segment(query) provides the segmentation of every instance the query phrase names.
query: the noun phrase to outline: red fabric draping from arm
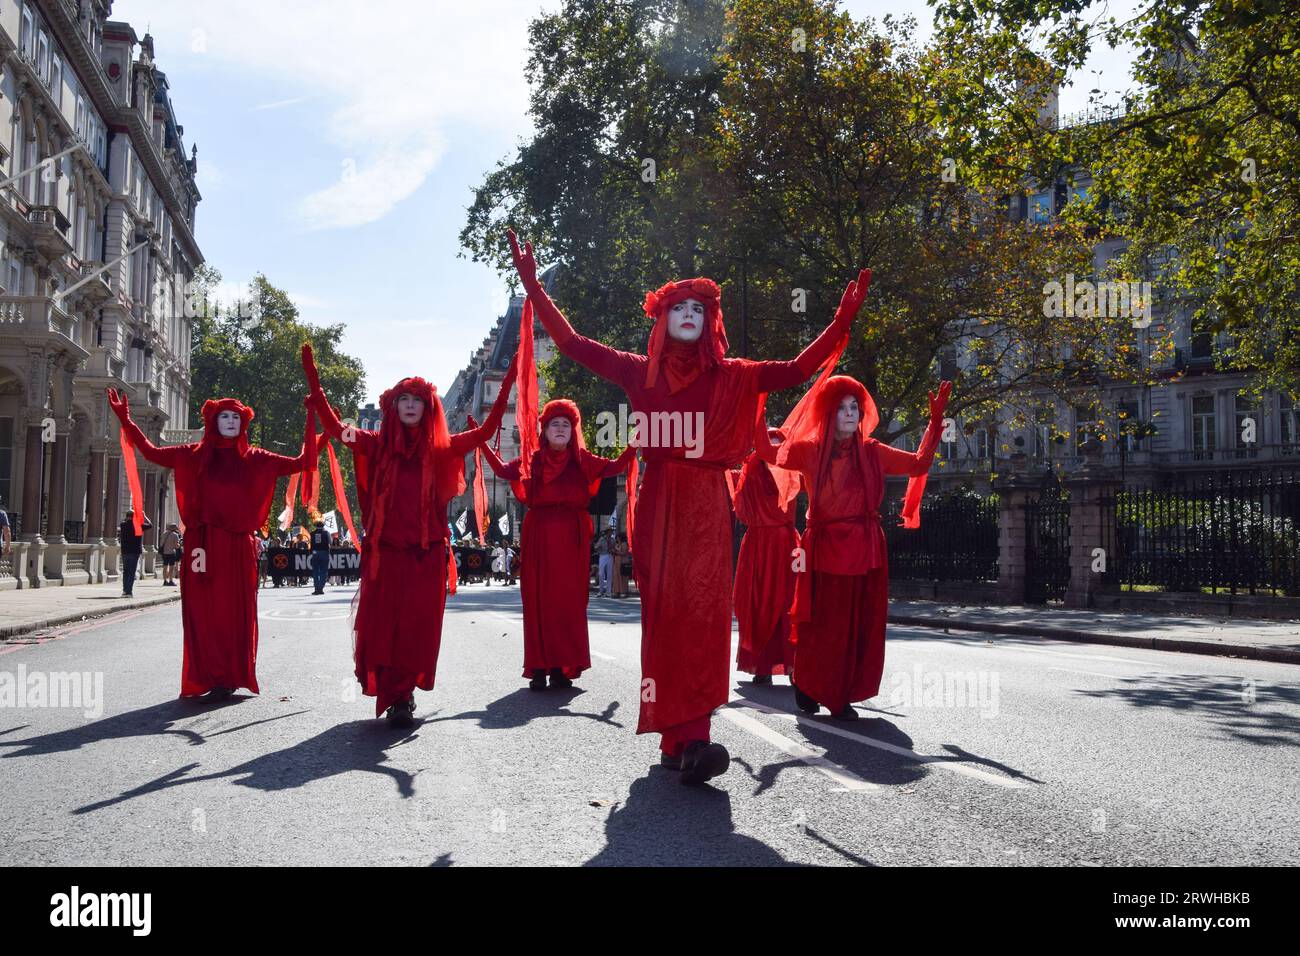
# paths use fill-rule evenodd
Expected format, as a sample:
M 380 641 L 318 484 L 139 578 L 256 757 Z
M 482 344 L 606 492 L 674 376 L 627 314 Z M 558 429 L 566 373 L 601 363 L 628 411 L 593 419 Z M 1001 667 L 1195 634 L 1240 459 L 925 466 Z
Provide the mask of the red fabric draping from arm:
M 331 443 L 327 440 L 324 445 L 327 451 L 330 471 L 337 508 L 341 511 L 353 545 L 359 548 L 360 544 L 354 525 L 352 516 L 348 502 L 339 464 Z
M 797 442 L 820 439 L 823 422 L 817 421 L 815 409 L 826 382 L 833 375 L 835 367 L 848 344 L 849 336 L 845 331 L 828 356 L 820 374 L 813 385 L 794 407 L 781 426 L 781 431 L 786 435 L 786 443 L 782 448 L 787 449 Z M 785 465 L 785 457 L 778 451 L 778 468 L 773 471 L 778 491 L 778 506 L 785 510 L 797 496 L 799 491 L 799 473 Z
M 518 385 L 516 399 L 516 422 L 519 432 L 521 475 L 521 484 L 526 487 L 530 476 L 533 455 L 539 448 L 538 417 L 539 395 L 534 349 L 534 310 L 532 299 L 527 298 L 523 307 L 519 344 L 516 359 L 518 374 Z
M 285 508 L 278 517 L 278 526 L 281 531 L 287 531 L 292 523 L 298 484 L 302 474 L 296 472 L 290 476 L 285 497 Z
M 481 446 L 475 446 L 475 474 L 473 486 L 473 495 L 476 532 L 480 545 L 485 545 L 485 527 L 487 520 L 487 498 L 484 478 Z
M 906 474 L 910 476 L 905 495 L 901 515 L 903 527 L 911 529 L 919 528 L 920 522 L 919 508 L 927 482 L 928 473 L 937 449 L 942 427 L 942 419 L 932 418 L 916 452 L 910 453 L 884 445 L 878 446 L 878 454 L 886 474 Z
M 133 508 L 133 521 L 134 533 L 138 536 L 142 534 L 143 528 L 143 497 L 136 459 L 133 446 L 127 435 L 127 431 L 124 427 L 119 430 L 119 441 Z

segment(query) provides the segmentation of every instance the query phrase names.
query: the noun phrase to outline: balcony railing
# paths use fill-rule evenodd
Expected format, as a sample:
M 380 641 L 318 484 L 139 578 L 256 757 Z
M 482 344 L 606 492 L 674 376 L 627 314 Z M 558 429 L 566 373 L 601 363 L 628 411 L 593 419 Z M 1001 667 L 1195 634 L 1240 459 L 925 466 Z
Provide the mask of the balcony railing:
M 40 296 L 20 296 L 2 295 L 0 299 L 0 334 L 13 327 L 14 331 L 28 332 L 39 331 L 55 332 L 71 338 L 72 328 L 72 317 L 48 297 Z

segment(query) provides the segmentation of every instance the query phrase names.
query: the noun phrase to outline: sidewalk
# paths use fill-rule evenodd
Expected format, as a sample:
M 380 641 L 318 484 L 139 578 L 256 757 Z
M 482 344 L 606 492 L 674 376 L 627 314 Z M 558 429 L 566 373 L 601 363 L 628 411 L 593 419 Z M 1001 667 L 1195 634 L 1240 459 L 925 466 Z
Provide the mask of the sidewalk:
M 65 624 L 130 608 L 139 608 L 179 600 L 179 587 L 163 587 L 161 577 L 136 580 L 133 598 L 122 597 L 120 580 L 94 585 L 76 585 L 0 591 L 0 641 L 34 630 Z
M 1080 642 L 1235 657 L 1284 663 L 1300 663 L 1300 621 L 1275 621 L 1076 610 L 1029 606 L 963 606 L 911 600 L 890 600 L 888 622 L 892 624 L 1061 639 Z

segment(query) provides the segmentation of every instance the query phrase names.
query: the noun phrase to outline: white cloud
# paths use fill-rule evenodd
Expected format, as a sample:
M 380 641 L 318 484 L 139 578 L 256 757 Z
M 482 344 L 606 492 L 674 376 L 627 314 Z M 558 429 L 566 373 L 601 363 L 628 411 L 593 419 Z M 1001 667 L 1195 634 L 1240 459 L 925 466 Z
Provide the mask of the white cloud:
M 456 123 L 508 134 L 526 134 L 528 90 L 523 68 L 527 57 L 527 23 L 543 9 L 536 0 L 476 0 L 472 3 L 418 0 L 323 0 L 269 3 L 264 0 L 178 0 L 118 0 L 113 18 L 132 22 L 140 32 L 146 22 L 154 33 L 160 66 L 182 59 L 267 80 L 268 88 L 285 91 L 288 96 L 252 108 L 270 109 L 308 99 L 334 105 L 315 119 L 322 137 L 338 149 L 339 164 L 351 159 L 355 173 L 335 182 L 304 183 L 305 193 L 294 206 L 302 226 L 309 229 L 347 228 L 376 221 L 421 187 L 447 148 L 447 128 Z M 186 41 L 197 34 L 203 43 Z

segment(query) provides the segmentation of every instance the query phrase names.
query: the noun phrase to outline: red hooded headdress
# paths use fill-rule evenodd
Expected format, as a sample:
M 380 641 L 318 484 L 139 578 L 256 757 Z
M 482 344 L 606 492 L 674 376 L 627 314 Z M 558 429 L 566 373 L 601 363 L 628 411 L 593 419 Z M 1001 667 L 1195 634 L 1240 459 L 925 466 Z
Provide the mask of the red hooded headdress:
M 645 314 L 655 320 L 647 350 L 648 364 L 645 388 L 653 388 L 662 369 L 671 392 L 676 392 L 690 384 L 699 374 L 720 364 L 726 353 L 728 344 L 720 303 L 721 290 L 715 282 L 706 278 L 694 278 L 667 283 L 656 291 L 647 293 L 644 304 Z M 668 336 L 668 313 L 673 304 L 689 298 L 698 299 L 705 307 L 704 329 L 695 343 L 682 343 Z

